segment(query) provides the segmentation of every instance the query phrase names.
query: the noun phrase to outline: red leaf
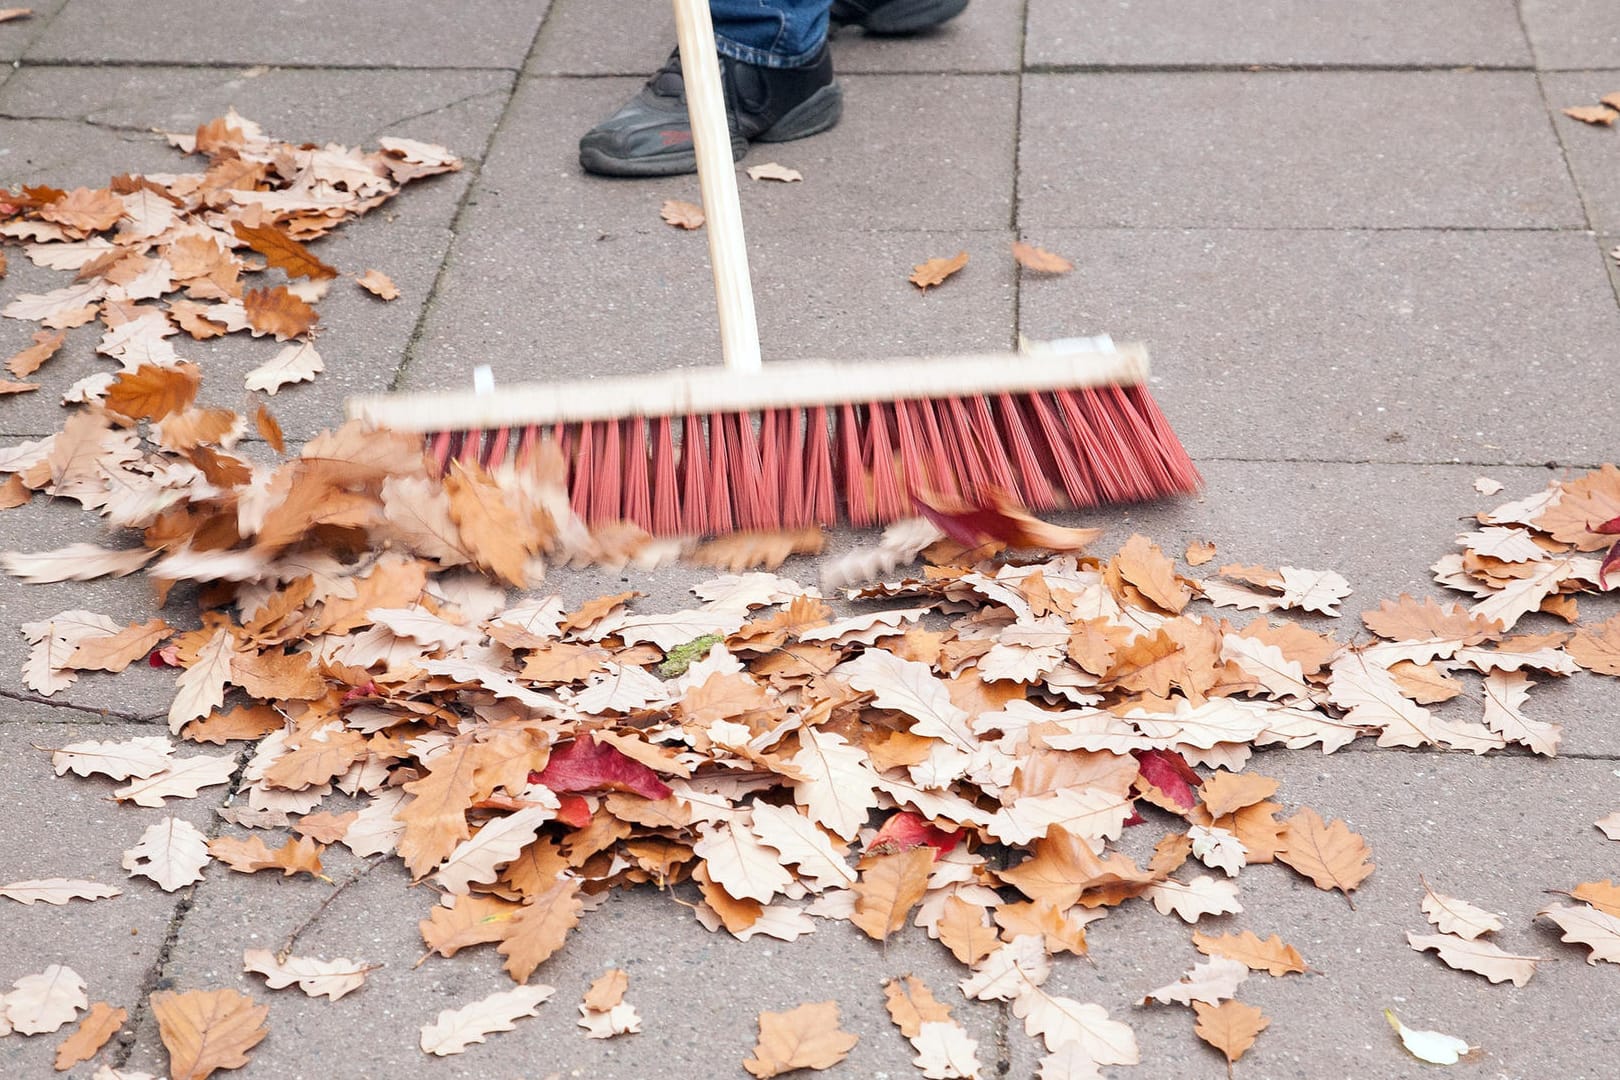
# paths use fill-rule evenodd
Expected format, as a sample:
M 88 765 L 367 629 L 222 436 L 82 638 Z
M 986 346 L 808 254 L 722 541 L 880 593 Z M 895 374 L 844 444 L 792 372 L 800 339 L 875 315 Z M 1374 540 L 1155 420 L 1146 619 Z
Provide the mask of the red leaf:
M 671 791 L 651 769 L 631 759 L 610 745 L 596 743 L 595 739 L 587 735 L 553 750 L 545 769 L 534 779 L 559 794 L 613 790 L 635 793 L 652 801 L 669 797 Z
M 1620 540 L 1611 546 L 1601 562 L 1599 570 L 1599 586 L 1607 591 L 1608 587 L 1606 579 L 1607 572 L 1620 562 Z
M 995 540 L 1016 548 L 1039 548 L 1057 551 L 1078 551 L 1101 536 L 1101 529 L 1062 527 L 1040 520 L 1021 507 L 1015 497 L 1000 488 L 987 487 L 966 502 L 914 490 L 912 495 L 917 511 L 952 539 L 969 547 L 976 547 L 988 540 Z
M 1177 751 L 1154 749 L 1143 751 L 1132 751 L 1137 760 L 1142 777 L 1159 789 L 1183 810 L 1190 810 L 1198 803 L 1194 789 L 1202 783 L 1202 779 L 1187 763 Z
M 881 855 L 894 854 L 925 845 L 936 848 L 936 856 L 953 850 L 960 838 L 960 831 L 944 831 L 933 826 L 914 812 L 900 811 L 891 815 L 864 850 L 866 854 Z
M 1594 527 L 1593 531 L 1606 534 L 1620 534 L 1620 515 Z
M 560 804 L 556 814 L 556 819 L 573 828 L 583 828 L 590 823 L 592 816 L 590 804 L 580 795 L 563 795 L 558 798 Z

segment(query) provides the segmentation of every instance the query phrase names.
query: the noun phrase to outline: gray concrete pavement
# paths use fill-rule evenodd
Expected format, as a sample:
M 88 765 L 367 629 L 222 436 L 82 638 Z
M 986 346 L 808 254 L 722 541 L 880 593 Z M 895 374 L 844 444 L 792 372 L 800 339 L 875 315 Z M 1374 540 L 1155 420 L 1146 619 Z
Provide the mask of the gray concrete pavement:
M 1513 497 L 1615 456 L 1620 319 L 1609 251 L 1620 236 L 1620 134 L 1559 115 L 1620 87 L 1620 19 L 1609 0 L 1377 0 L 1330 9 L 1296 0 L 1223 0 L 1194 6 L 1155 0 L 974 0 L 961 20 L 915 40 L 838 39 L 847 113 L 838 129 L 804 142 L 753 148 L 744 164 L 778 160 L 805 173 L 800 185 L 741 183 L 767 356 L 932 354 L 1098 330 L 1148 342 L 1156 357 L 1155 393 L 1209 480 L 1202 497 L 1086 516 L 1115 543 L 1140 530 L 1170 551 L 1207 537 L 1227 561 L 1338 570 L 1355 586 L 1342 620 L 1316 620 L 1349 638 L 1359 612 L 1401 592 L 1439 596 L 1427 573 L 1467 516 L 1496 504 L 1471 488 L 1489 474 Z M 574 140 L 664 57 L 672 24 L 661 0 L 606 6 L 583 0 L 113 5 L 67 0 L 0 30 L 0 184 L 100 185 L 117 172 L 178 170 L 181 157 L 148 132 L 188 128 L 233 106 L 282 138 L 359 144 L 389 133 L 446 144 L 466 158 L 466 170 L 413 185 L 384 212 L 348 225 L 318 249 L 333 262 L 388 272 L 404 294 L 389 306 L 337 292 L 321 306 L 327 374 L 270 402 L 295 440 L 336 424 L 349 393 L 465 385 L 478 362 L 513 380 L 708 362 L 716 351 L 704 240 L 658 220 L 663 198 L 697 199 L 695 178 L 610 182 L 579 173 Z M 539 1016 L 457 1058 L 429 1059 L 416 1048 L 417 1029 L 445 1009 L 510 985 L 489 945 L 415 967 L 429 895 L 387 864 L 348 888 L 303 934 L 315 952 L 386 964 L 362 991 L 335 1003 L 274 991 L 238 970 L 243 947 L 277 946 L 331 894 L 334 884 L 210 871 L 204 883 L 172 896 L 122 876 L 119 853 L 167 812 L 219 833 L 223 787 L 157 811 L 104 803 L 109 783 L 52 776 L 44 746 L 137 733 L 167 708 L 174 674 L 139 666 L 115 677 L 89 675 L 45 704 L 0 698 L 0 882 L 58 875 L 122 883 L 125 895 L 87 907 L 0 906 L 0 986 L 54 962 L 75 967 L 96 999 L 132 1008 L 125 1035 L 102 1059 L 159 1074 L 165 1066 L 145 997 L 154 987 L 232 986 L 272 1006 L 271 1032 L 239 1074 L 247 1080 L 329 1077 L 739 1078 L 758 1012 L 834 996 L 861 1042 L 833 1078 L 920 1076 L 882 1010 L 881 981 L 910 971 L 924 978 L 979 1040 L 984 1075 L 1033 1080 L 1039 1049 L 1008 1011 L 960 1000 L 960 965 L 915 931 L 882 948 L 836 923 L 794 944 L 712 936 L 654 891 L 614 896 L 534 978 L 558 988 Z M 1534 915 L 1551 890 L 1616 876 L 1617 849 L 1590 822 L 1620 808 L 1620 744 L 1611 681 L 1585 674 L 1537 686 L 1531 713 L 1566 724 L 1562 756 L 1262 751 L 1250 767 L 1283 779 L 1282 800 L 1343 819 L 1369 839 L 1378 868 L 1349 905 L 1274 866 L 1244 871 L 1244 912 L 1212 925 L 1283 935 L 1319 974 L 1250 978 L 1243 995 L 1273 1018 L 1238 1077 L 1427 1076 L 1393 1041 L 1381 1008 L 1484 1047 L 1468 1076 L 1602 1080 L 1615 1074 L 1614 965 L 1590 966 Z M 1195 960 L 1181 924 L 1137 904 L 1092 927 L 1092 961 L 1063 958 L 1052 985 L 1135 1025 L 1144 1064 L 1106 1074 L 1220 1077 L 1225 1063 L 1195 1039 L 1186 1010 L 1131 1005 Z M 1402 932 L 1424 930 L 1418 877 L 1506 916 L 1505 948 L 1548 958 L 1527 987 L 1496 987 L 1408 950 Z M 130 622 L 155 612 L 145 582 L 134 579 L 31 587 L 0 578 L 0 628 L 83 607 Z M 628 969 L 644 1033 L 599 1043 L 574 1028 L 579 995 L 610 966 Z M 0 513 L 0 550 L 49 548 L 100 535 L 94 518 L 38 502 Z M 550 585 L 574 599 L 633 586 L 672 606 L 703 571 L 558 571 Z M 235 337 L 194 349 L 214 404 L 241 407 L 240 377 L 274 348 Z M 57 430 L 63 412 L 45 394 L 0 400 L 0 446 Z M 0 1037 L 0 1076 L 45 1077 L 59 1037 Z M 1077 270 L 1054 280 L 1018 274 L 1006 249 L 1019 236 L 1069 256 Z M 973 257 L 963 274 L 923 296 L 904 283 L 913 263 L 961 250 Z M 0 689 L 18 695 L 25 643 L 0 632 Z M 0 299 L 57 282 L 14 253 Z M 51 362 L 52 387 L 103 367 L 86 345 Z M 0 357 L 25 345 L 34 325 L 0 319 Z M 362 865 L 332 848 L 327 874 L 340 883 Z M 1614 600 L 1582 599 L 1583 620 L 1614 614 Z M 816 561 L 797 559 L 782 572 L 811 581 Z M 183 620 L 186 596 L 161 612 Z

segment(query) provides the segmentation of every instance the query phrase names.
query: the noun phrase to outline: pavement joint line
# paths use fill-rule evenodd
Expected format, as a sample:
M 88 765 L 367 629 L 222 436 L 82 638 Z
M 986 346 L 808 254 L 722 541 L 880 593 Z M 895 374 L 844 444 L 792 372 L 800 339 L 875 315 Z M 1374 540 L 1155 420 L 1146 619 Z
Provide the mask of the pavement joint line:
M 405 124 L 439 114 L 472 102 L 504 93 L 509 99 L 514 90 L 516 80 L 514 77 L 504 89 L 493 89 L 477 91 L 451 101 L 391 120 L 362 138 L 363 143 L 372 142 L 389 130 Z
M 401 72 L 419 73 L 442 72 L 504 72 L 519 74 L 522 68 L 503 65 L 444 65 L 356 64 L 258 60 L 250 61 L 197 61 L 175 60 L 33 58 L 25 56 L 14 62 L 12 66 L 21 69 L 38 68 L 61 69 L 112 69 L 123 68 L 240 71 L 262 66 L 272 70 L 306 71 Z
M 1529 73 L 1542 70 L 1528 64 L 1482 64 L 1419 62 L 1403 64 L 1393 63 L 1384 64 L 1355 62 L 1271 63 L 1141 63 L 1119 64 L 1093 63 L 1037 63 L 1025 67 L 1025 74 L 1044 75 L 1088 74 L 1219 74 L 1346 73 L 1385 74 L 1436 72 L 1464 74 L 1487 73 Z
M 1539 71 L 1541 68 L 1540 57 L 1536 37 L 1531 31 L 1523 11 L 1523 0 L 1514 0 L 1514 16 L 1524 42 L 1531 58 L 1532 63 Z
M 1446 459 L 1400 459 L 1281 457 L 1277 458 L 1209 455 L 1198 455 L 1198 461 L 1245 464 L 1336 465 L 1416 467 L 1454 466 L 1476 468 L 1535 468 L 1539 469 L 1588 471 L 1600 468 L 1603 463 L 1492 460 L 1492 461 L 1454 458 Z
M 127 1020 L 119 1029 L 136 1034 L 150 1016 L 150 997 L 154 991 L 170 988 L 164 972 L 178 943 L 186 918 L 195 905 L 198 889 L 209 884 L 205 879 L 186 887 L 184 894 L 179 896 L 165 932 L 164 940 L 138 989 Z M 216 811 L 230 804 L 239 792 L 253 751 L 252 745 L 236 751 L 237 766 L 223 795 L 214 807 Z M 121 1070 L 135 1050 L 139 1035 L 126 1042 L 120 1041 L 118 1049 L 112 1055 L 114 1068 Z M 204 832 L 207 840 L 219 837 L 226 823 L 216 812 Z
M 1021 209 L 1020 178 L 1022 174 L 1021 150 L 1023 143 L 1024 66 L 1028 27 L 1028 0 L 1024 0 L 1019 12 L 1019 29 L 1017 45 L 1018 74 L 1013 123 L 1012 174 L 1008 227 L 1013 231 L 1014 239 L 1018 240 Z M 1012 303 L 1013 323 L 1010 347 L 1015 348 L 1022 337 L 1022 273 L 1015 270 L 1013 274 L 1013 292 Z
M 404 379 L 413 364 L 429 318 L 436 310 L 441 288 L 455 263 L 462 225 L 469 207 L 476 204 L 481 185 L 482 167 L 494 149 L 511 115 L 515 99 L 526 81 L 521 73 L 537 51 L 542 35 L 556 8 L 548 5 L 532 36 L 516 74 L 506 91 L 506 99 L 480 153 L 472 166 L 448 227 L 450 238 L 433 280 L 427 291 L 388 387 L 388 392 L 398 392 L 403 386 Z

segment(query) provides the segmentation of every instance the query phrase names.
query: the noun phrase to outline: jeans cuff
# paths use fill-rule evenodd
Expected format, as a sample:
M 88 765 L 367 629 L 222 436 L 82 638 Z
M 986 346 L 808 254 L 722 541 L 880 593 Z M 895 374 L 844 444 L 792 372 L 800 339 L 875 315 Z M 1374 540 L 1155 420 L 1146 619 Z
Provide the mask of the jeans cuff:
M 718 54 L 751 65 L 775 69 L 797 68 L 806 66 L 820 53 L 822 45 L 797 55 L 787 55 L 763 50 L 742 44 L 716 33 L 716 47 Z

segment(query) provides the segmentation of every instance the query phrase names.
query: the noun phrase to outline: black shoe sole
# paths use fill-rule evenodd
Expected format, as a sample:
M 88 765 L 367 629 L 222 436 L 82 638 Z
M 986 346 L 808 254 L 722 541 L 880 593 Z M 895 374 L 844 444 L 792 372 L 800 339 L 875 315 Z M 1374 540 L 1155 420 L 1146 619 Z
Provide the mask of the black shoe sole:
M 842 86 L 834 83 L 824 87 L 783 116 L 770 128 L 754 137 L 758 142 L 785 142 L 807 137 L 832 128 L 840 120 L 842 108 Z M 694 151 L 634 158 L 613 157 L 595 147 L 581 148 L 579 159 L 582 168 L 593 174 L 622 177 L 654 177 L 689 174 L 698 171 Z M 742 160 L 746 153 L 749 141 L 739 136 L 732 136 L 732 157 L 734 162 Z
M 867 33 L 875 35 L 905 35 L 931 28 L 959 15 L 967 7 L 968 0 L 891 0 L 852 24 L 862 26 Z

